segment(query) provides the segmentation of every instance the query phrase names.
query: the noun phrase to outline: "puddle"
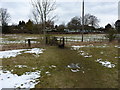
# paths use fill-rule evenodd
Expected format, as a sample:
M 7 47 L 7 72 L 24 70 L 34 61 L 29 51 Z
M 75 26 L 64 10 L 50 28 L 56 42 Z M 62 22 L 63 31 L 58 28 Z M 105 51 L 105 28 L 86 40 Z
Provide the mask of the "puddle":
M 22 68 L 27 68 L 27 66 L 25 65 L 15 65 L 15 67 Z
M 9 71 L 4 71 L 0 70 L 0 89 L 5 88 L 35 88 L 35 85 L 39 82 L 36 82 L 37 78 L 41 77 L 40 76 L 40 71 L 32 72 L 27 72 L 24 74 L 20 76 L 16 75 L 18 74 L 13 74 Z
M 108 68 L 114 68 L 115 66 L 115 64 L 110 63 L 112 62 L 106 61 L 102 61 L 102 59 L 98 59 L 95 61 L 99 63 L 103 65 L 101 66 L 104 66 Z
M 4 51 L 0 51 L 0 58 L 5 58 L 16 57 L 18 55 L 25 53 L 33 53 L 37 55 L 41 54 L 41 52 L 42 54 L 45 49 L 35 48 L 31 49 L 22 49 L 14 50 Z

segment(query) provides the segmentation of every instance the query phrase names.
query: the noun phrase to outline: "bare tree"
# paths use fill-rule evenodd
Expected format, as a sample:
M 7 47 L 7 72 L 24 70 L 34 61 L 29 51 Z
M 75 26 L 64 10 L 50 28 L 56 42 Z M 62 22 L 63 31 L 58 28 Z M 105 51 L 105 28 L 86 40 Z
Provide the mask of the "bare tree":
M 31 0 L 31 2 L 33 7 L 34 13 L 33 11 L 33 16 L 34 16 L 36 21 L 38 22 L 36 23 L 40 22 L 38 23 L 42 23 L 42 30 L 44 33 L 44 43 L 46 43 L 46 23 L 49 19 L 51 21 L 52 20 L 56 17 L 55 16 L 51 16 L 52 12 L 56 9 L 56 2 L 52 0 Z
M 78 17 L 76 16 L 72 18 L 70 22 L 68 22 L 67 27 L 70 29 L 74 29 L 75 30 L 80 29 L 80 27 L 82 23 L 81 24 L 82 20 L 81 17 Z
M 90 25 L 94 27 L 99 27 L 99 23 L 98 25 L 99 21 L 98 18 L 96 16 L 89 14 L 85 14 L 84 19 L 84 25 Z
M 40 20 L 38 19 L 40 19 L 38 14 L 34 9 L 32 12 L 32 16 L 35 23 L 35 24 L 39 24 Z
M 90 14 L 85 14 L 84 19 L 84 25 L 89 25 L 90 22 L 89 21 Z
M 10 15 L 7 11 L 7 9 L 1 8 L 0 9 L 0 19 L 2 26 L 6 26 L 10 20 Z
M 99 23 L 98 25 L 99 21 L 98 18 L 96 16 L 92 15 L 90 15 L 89 20 L 90 18 L 90 23 L 89 24 L 94 27 L 99 27 Z
M 52 0 L 31 0 L 31 1 L 33 8 L 34 11 L 33 12 L 34 19 L 36 22 L 37 23 L 43 23 L 44 32 L 45 34 L 45 30 L 46 24 L 45 26 L 46 21 L 51 20 L 52 20 L 56 17 L 54 16 L 50 16 L 52 13 L 56 8 L 56 2 Z

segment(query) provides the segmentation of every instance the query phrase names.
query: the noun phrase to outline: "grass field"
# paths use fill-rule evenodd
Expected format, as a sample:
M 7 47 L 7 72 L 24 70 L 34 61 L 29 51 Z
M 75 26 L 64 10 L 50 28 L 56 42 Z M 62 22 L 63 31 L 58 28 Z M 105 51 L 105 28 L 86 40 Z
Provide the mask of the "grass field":
M 9 71 L 13 74 L 18 74 L 16 75 L 21 76 L 27 72 L 33 72 L 40 71 L 39 76 L 35 81 L 37 82 L 34 87 L 37 88 L 117 88 L 118 86 L 118 61 L 119 57 L 118 54 L 118 50 L 119 46 L 117 44 L 111 43 L 97 43 L 99 44 L 75 45 L 71 45 L 67 46 L 63 49 L 61 49 L 56 46 L 47 46 L 45 47 L 41 46 L 38 48 L 45 49 L 42 54 L 41 52 L 38 56 L 34 53 L 23 53 L 24 51 L 20 52 L 22 53 L 20 54 L 15 57 L 6 58 L 2 58 L 2 66 L 1 66 L 3 71 Z M 18 87 L 20 88 L 24 85 L 22 84 Z M 10 79 L 12 77 L 10 77 L 6 79 Z M 108 64 L 104 62 L 109 62 Z

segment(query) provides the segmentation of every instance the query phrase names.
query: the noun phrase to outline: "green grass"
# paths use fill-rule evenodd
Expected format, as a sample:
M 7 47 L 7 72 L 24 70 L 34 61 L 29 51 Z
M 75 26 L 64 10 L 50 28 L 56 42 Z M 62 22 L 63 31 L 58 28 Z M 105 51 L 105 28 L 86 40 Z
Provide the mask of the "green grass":
M 117 63 L 117 59 L 114 58 L 115 55 L 116 57 L 116 48 L 112 47 L 108 48 L 84 48 L 80 49 L 93 55 L 93 57 L 91 58 L 86 58 L 80 55 L 78 55 L 77 51 L 73 50 L 69 50 L 71 49 L 68 47 L 64 49 L 61 49 L 57 47 L 53 46 L 46 46 L 45 49 L 46 49 L 43 54 L 40 54 L 40 57 L 34 57 L 33 54 L 23 54 L 16 57 L 15 58 L 3 59 L 3 69 L 12 70 L 13 70 L 12 74 L 13 73 L 20 75 L 21 75 L 26 72 L 38 70 L 41 70 L 41 77 L 39 78 L 40 84 L 39 82 L 36 86 L 36 88 L 116 88 L 118 83 L 118 79 L 117 74 L 118 76 L 117 69 L 117 64 L 116 67 L 111 69 L 104 67 L 100 64 L 95 62 L 96 59 L 100 57 L 100 58 L 107 59 L 114 63 Z M 71 72 L 69 68 L 66 66 L 72 63 L 79 63 L 81 68 L 79 72 L 75 73 Z M 25 68 L 19 68 L 14 66 L 16 65 L 26 65 L 29 67 Z M 50 68 L 48 67 L 55 64 L 56 68 Z M 100 55 L 99 53 L 102 51 L 104 51 L 105 55 Z M 48 75 L 44 73 L 48 71 L 49 71 L 51 75 Z M 105 56 L 106 55 L 108 55 L 108 56 Z M 32 69 L 35 68 L 37 69 Z M 84 71 L 85 73 L 82 72 Z

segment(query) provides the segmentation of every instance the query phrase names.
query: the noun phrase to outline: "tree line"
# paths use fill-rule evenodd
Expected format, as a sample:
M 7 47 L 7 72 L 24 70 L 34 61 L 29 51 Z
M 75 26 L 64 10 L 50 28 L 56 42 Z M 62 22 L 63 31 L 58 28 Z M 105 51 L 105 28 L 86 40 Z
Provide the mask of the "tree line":
M 48 32 L 64 32 L 62 33 L 67 32 L 72 32 L 70 31 L 77 32 L 82 32 L 82 17 L 74 16 L 76 17 L 71 18 L 71 20 L 65 25 L 66 24 L 55 25 L 55 21 L 54 20 L 56 17 L 56 15 L 51 15 L 54 11 L 56 8 L 56 2 L 50 2 L 50 0 L 31 0 L 32 8 L 33 8 L 32 15 L 33 18 L 28 20 L 26 23 L 23 19 L 23 21 L 19 21 L 19 24 L 17 25 L 8 25 L 9 22 L 11 18 L 9 13 L 8 13 L 7 9 L 3 8 L 0 8 L 0 18 L 1 16 L 0 20 L 2 25 L 2 33 L 29 33 L 31 34 L 38 33 L 36 34 L 40 33 L 44 33 L 44 34 Z M 97 31 L 105 33 L 106 32 L 111 28 L 113 28 L 112 25 L 108 24 L 104 27 L 106 28 L 102 28 L 99 26 L 99 22 L 100 22 L 98 18 L 94 15 L 92 15 L 88 13 L 89 14 L 85 14 L 84 19 L 84 29 L 88 31 L 84 31 L 89 33 L 90 32 Z M 115 25 L 117 28 L 117 30 L 120 30 L 120 29 L 118 29 L 119 26 L 116 22 Z

